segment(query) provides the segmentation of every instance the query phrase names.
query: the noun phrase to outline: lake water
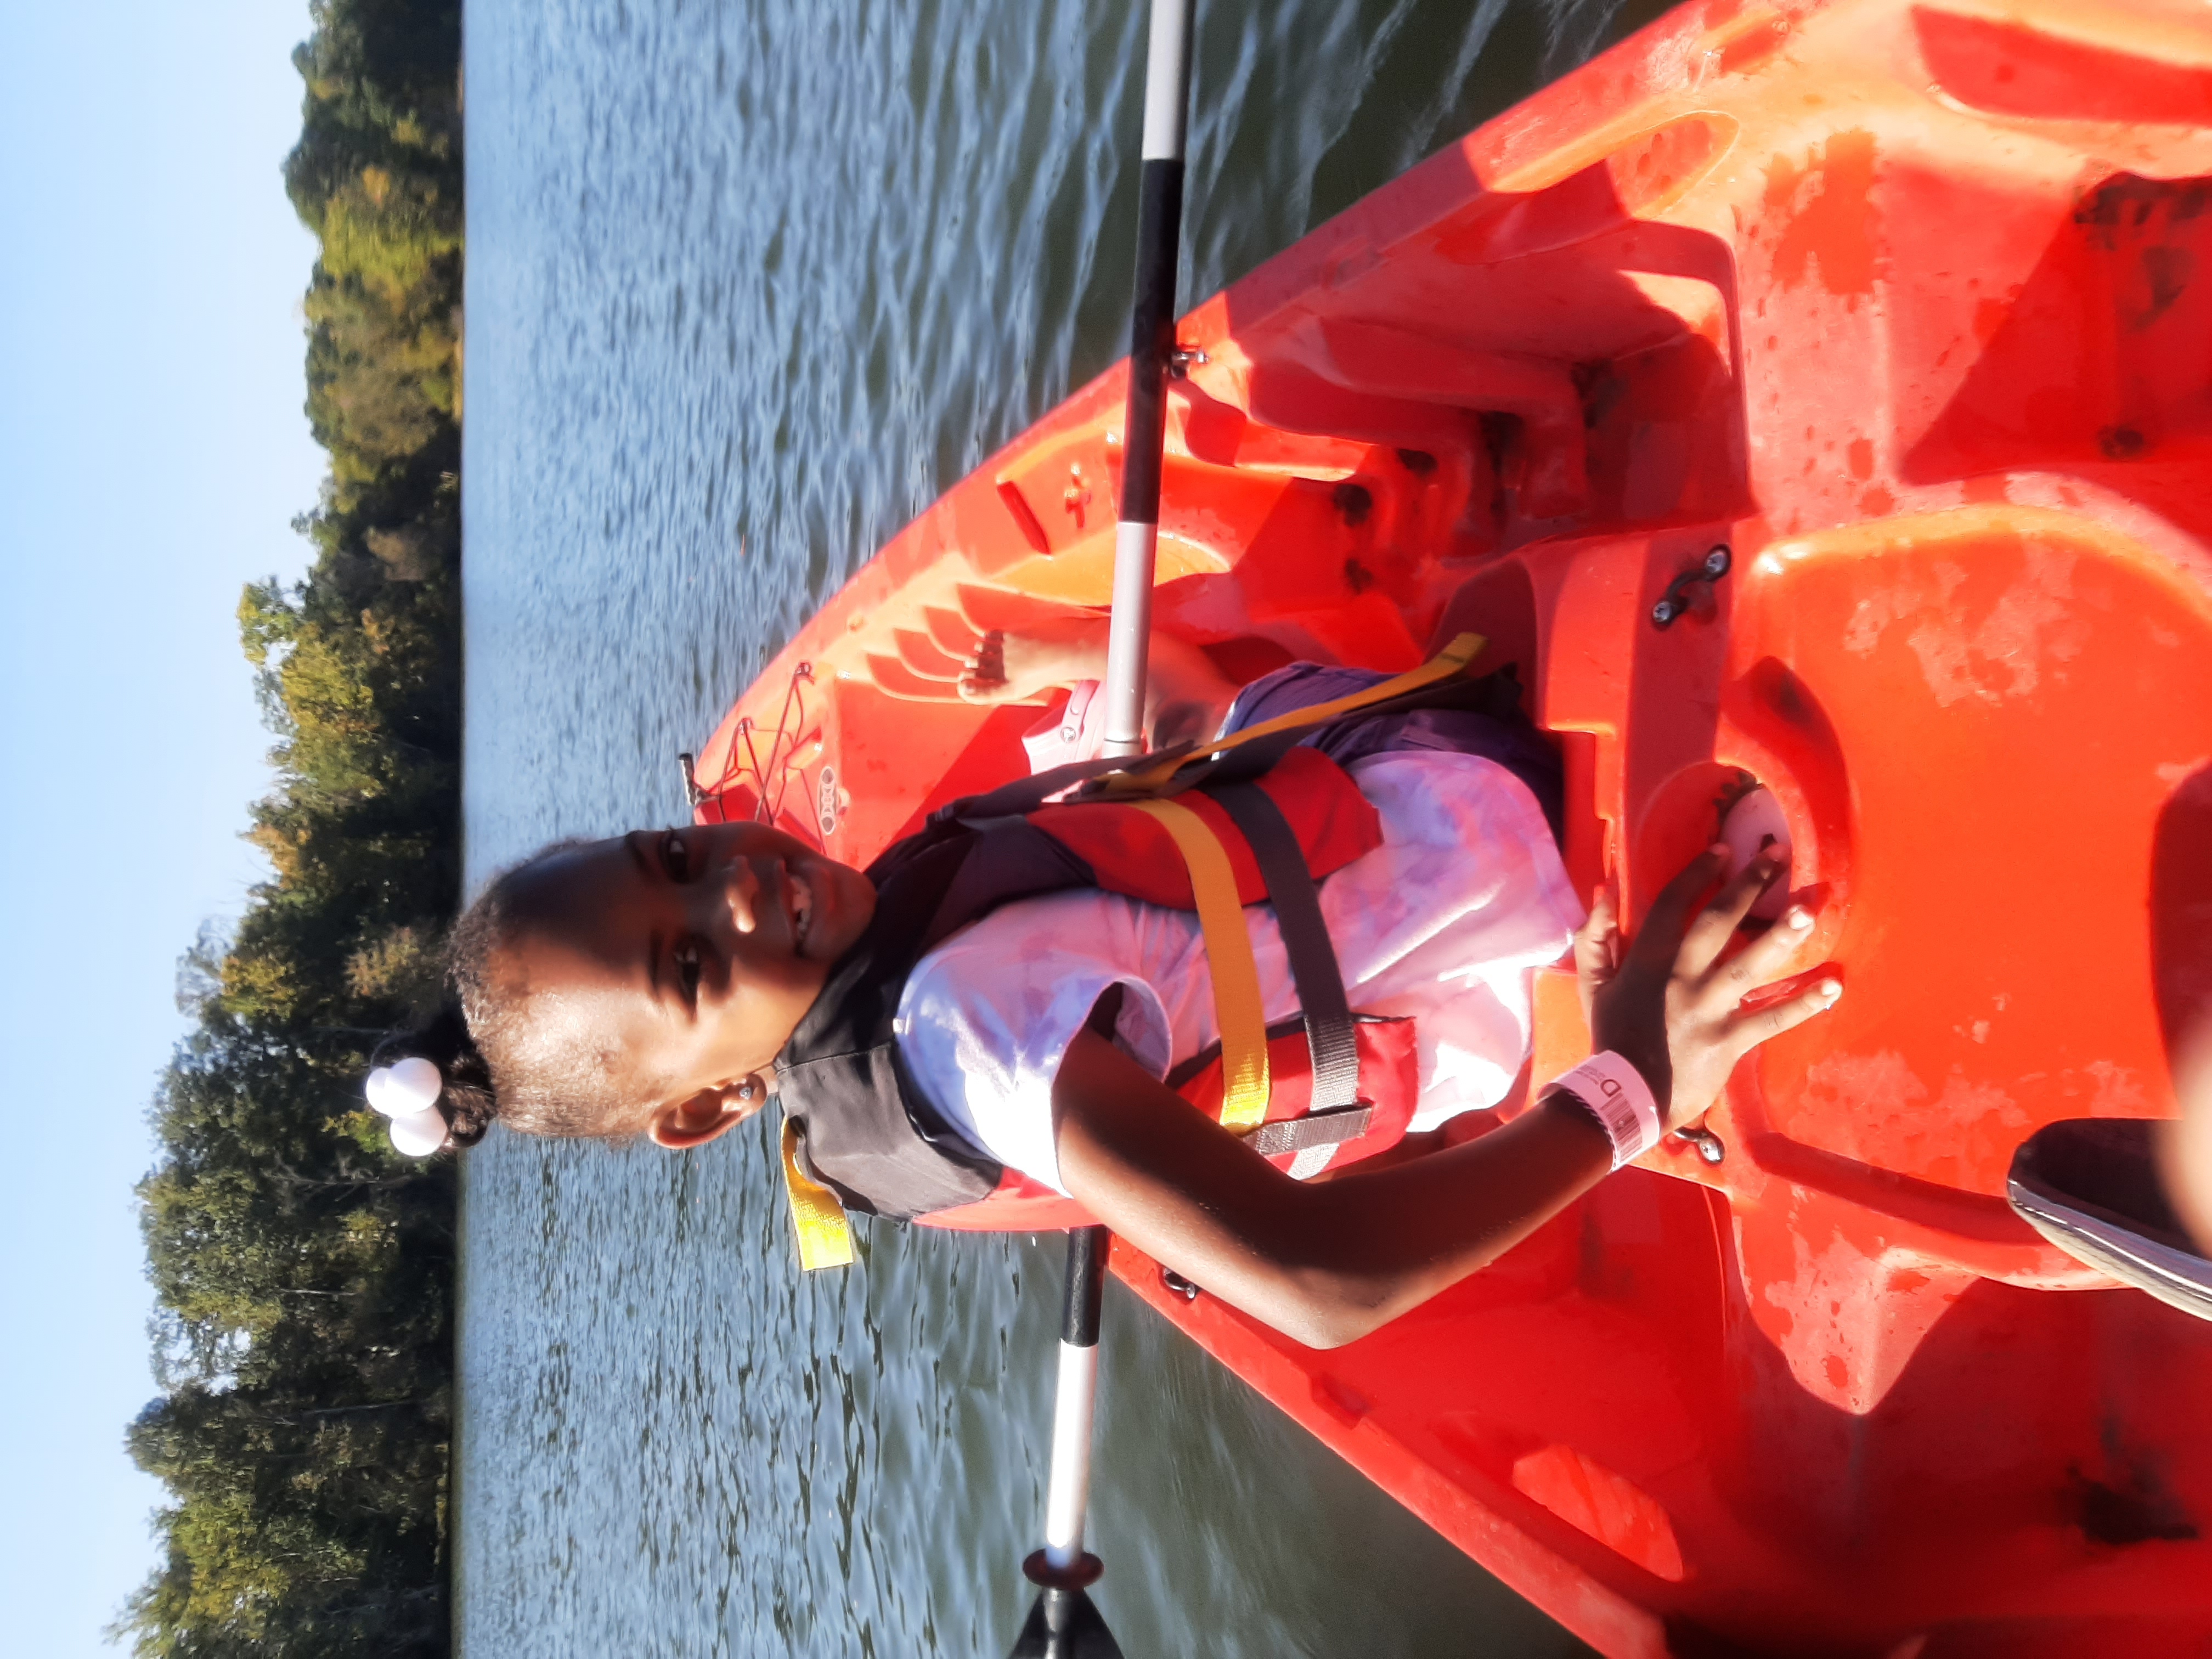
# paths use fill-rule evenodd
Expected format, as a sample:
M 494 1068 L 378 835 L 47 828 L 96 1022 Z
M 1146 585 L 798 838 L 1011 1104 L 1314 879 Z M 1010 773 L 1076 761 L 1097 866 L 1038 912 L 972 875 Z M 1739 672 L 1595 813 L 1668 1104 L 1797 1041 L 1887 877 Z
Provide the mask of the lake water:
M 1047 0 L 936 4 L 836 0 L 470 0 L 465 44 L 470 202 L 465 463 L 468 862 L 476 880 L 550 837 L 684 819 L 675 752 L 696 746 L 764 659 L 905 520 L 1124 349 L 1132 260 L 1144 7 Z M 495 1136 L 466 1160 L 460 1353 L 458 1633 L 468 1656 L 1003 1654 L 1030 1596 L 1017 1566 L 1037 1540 L 1061 1258 L 1060 1243 L 870 1230 L 857 1270 L 799 1279 L 766 1133 L 684 1156 Z M 1131 1656 L 1544 1655 L 1585 1651 L 1113 1287 L 1108 1299 L 1091 1543 L 1108 1565 L 1097 1601 Z M 1658 9 L 1616 0 L 1224 0 L 1200 7 L 1182 294 L 1187 307 Z

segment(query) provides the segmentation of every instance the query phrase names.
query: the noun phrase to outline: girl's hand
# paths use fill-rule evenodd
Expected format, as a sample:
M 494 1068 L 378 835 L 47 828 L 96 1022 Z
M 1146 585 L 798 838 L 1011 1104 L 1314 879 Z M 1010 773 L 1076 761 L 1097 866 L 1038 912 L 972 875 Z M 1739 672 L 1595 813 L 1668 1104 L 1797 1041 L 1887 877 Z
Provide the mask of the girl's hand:
M 1005 635 L 1001 630 L 992 629 L 980 635 L 963 665 L 963 672 L 957 684 L 960 697 L 973 703 L 994 703 L 1007 700 L 1012 693 L 1005 672 Z
M 979 634 L 957 684 L 959 696 L 970 703 L 990 704 L 1021 701 L 1054 687 L 1103 676 L 1108 625 L 1103 619 L 1084 617 L 1043 622 L 1020 634 L 990 629 Z
M 1779 876 L 1784 864 L 1771 852 L 1763 853 L 1708 906 L 1703 900 L 1726 866 L 1729 849 L 1717 845 L 1687 866 L 1658 896 L 1634 944 L 1623 946 L 1613 894 L 1601 891 L 1574 945 L 1578 981 L 1595 1049 L 1617 1051 L 1634 1065 L 1653 1090 L 1669 1128 L 1696 1121 L 1713 1105 L 1737 1061 L 1752 1048 L 1827 1010 L 1841 995 L 1841 983 L 1827 978 L 1796 995 L 1746 1012 L 1742 1000 L 1775 976 L 1809 934 L 1813 917 L 1801 906 L 1793 906 L 1769 930 L 1724 963 L 1721 953 L 1759 896 Z

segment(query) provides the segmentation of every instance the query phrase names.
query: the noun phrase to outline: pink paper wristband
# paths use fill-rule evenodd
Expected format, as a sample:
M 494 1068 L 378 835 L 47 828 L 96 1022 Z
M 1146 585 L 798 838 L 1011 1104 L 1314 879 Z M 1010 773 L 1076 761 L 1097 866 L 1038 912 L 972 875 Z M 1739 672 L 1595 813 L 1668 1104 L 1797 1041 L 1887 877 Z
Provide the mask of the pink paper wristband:
M 1613 1142 L 1613 1166 L 1616 1170 L 1657 1145 L 1663 1133 L 1661 1114 L 1650 1087 L 1635 1067 L 1617 1053 L 1609 1050 L 1594 1055 L 1558 1078 L 1551 1086 L 1571 1095 L 1599 1120 Z

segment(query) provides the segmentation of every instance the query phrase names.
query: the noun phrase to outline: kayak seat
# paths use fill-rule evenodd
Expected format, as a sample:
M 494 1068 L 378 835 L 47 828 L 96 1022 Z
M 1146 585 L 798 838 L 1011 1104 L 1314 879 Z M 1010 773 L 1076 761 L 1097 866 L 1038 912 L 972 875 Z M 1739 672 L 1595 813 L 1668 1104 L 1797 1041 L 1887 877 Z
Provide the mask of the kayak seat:
M 1987 16 L 1919 5 L 1911 9 L 1912 32 L 1930 77 L 1944 92 L 1969 107 L 2006 117 L 2053 120 L 2149 122 L 2199 125 L 2212 100 L 2212 71 L 2200 61 L 2188 62 L 2187 43 L 2171 35 L 2148 51 L 2142 21 L 2127 17 L 2120 8 L 2081 7 L 2059 18 Z M 2057 28 L 2038 27 L 2039 21 L 2057 23 Z
M 1589 504 L 1583 400 L 1567 363 L 1515 353 L 1470 349 L 1449 338 L 1360 320 L 1323 321 L 1319 326 L 1332 369 L 1329 378 L 1348 389 L 1400 404 L 1428 404 L 1510 416 L 1517 424 L 1519 510 L 1528 518 L 1547 519 L 1583 513 Z
M 2051 1243 L 2085 1263 L 2197 1318 L 2212 1319 L 2212 1262 L 2197 1249 L 2165 1197 L 2156 1170 L 2153 1120 L 2071 1119 L 2048 1124 L 2020 1146 L 2010 1166 L 2007 1194 L 2013 1208 Z

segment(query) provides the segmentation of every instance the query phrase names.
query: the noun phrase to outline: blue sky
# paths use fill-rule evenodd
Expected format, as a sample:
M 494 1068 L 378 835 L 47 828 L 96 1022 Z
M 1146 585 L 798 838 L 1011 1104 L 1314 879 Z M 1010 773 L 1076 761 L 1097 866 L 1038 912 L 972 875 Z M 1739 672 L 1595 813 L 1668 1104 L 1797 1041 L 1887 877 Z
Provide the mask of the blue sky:
M 6 1054 L 8 1191 L 0 1210 L 0 1597 L 11 1653 L 56 1659 L 109 1652 L 101 1631 L 154 1560 L 147 1521 L 161 1494 L 122 1455 L 123 1427 L 152 1393 L 144 1327 L 149 1307 L 131 1188 L 152 1157 L 143 1114 L 156 1075 L 184 1024 L 173 1007 L 174 963 L 204 917 L 236 915 L 260 866 L 239 836 L 247 802 L 267 787 L 265 747 L 232 615 L 243 580 L 303 569 L 306 549 L 289 521 L 314 502 L 323 463 L 306 429 L 300 299 L 314 249 L 284 199 L 278 168 L 299 130 L 300 84 L 288 58 L 309 24 L 302 0 L 229 0 L 196 7 L 137 0 L 76 0 L 65 5 L 8 7 L 0 82 L 0 1051 Z

